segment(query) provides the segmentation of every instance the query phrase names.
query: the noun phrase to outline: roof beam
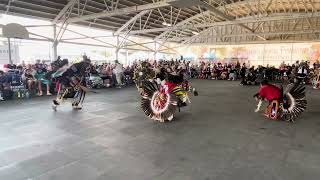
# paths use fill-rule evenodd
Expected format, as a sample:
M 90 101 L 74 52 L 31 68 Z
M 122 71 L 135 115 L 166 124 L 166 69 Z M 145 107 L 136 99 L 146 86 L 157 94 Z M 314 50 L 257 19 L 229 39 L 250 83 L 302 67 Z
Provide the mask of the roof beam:
M 78 17 L 70 18 L 66 21 L 69 23 L 73 23 L 81 21 L 85 21 L 93 19 L 101 18 L 105 17 L 121 15 L 134 13 L 146 10 L 149 10 L 163 7 L 170 6 L 170 2 L 181 1 L 179 0 L 165 0 L 157 2 L 141 5 L 134 6 L 108 11 L 86 15 Z
M 88 39 L 92 39 L 96 38 L 94 39 L 101 38 L 112 38 L 115 36 L 111 35 L 107 35 L 105 36 L 96 36 L 84 37 L 86 36 L 81 37 L 69 38 L 63 38 L 60 40 L 78 40 Z
M 74 5 L 77 0 L 70 0 L 58 14 L 52 22 L 54 24 L 56 24 L 61 17 L 65 14 L 70 7 L 74 6 Z
M 185 29 L 183 25 L 193 20 L 200 18 L 201 16 L 205 16 L 207 14 L 211 14 L 209 13 L 212 11 L 208 10 L 207 11 L 200 13 L 185 20 L 171 27 L 161 28 L 156 28 L 152 30 L 150 29 L 145 31 L 150 32 L 154 32 L 165 31 L 155 38 L 156 40 L 160 39 L 166 35 L 168 33 L 174 30 L 181 30 L 180 27 L 182 27 L 182 29 Z M 246 1 L 241 1 L 229 4 L 223 5 L 225 6 L 220 6 L 218 10 L 218 11 L 223 9 L 220 8 L 227 8 L 232 9 L 238 6 L 243 5 L 250 2 L 251 3 L 256 3 L 256 0 L 248 0 Z M 146 33 L 142 30 L 137 30 L 139 31 L 132 31 L 131 34 L 135 34 Z M 226 15 L 220 11 L 221 12 L 217 12 L 221 15 L 224 16 Z M 273 0 L 270 0 L 269 3 L 268 7 L 269 7 L 272 1 Z M 205 26 L 203 27 L 207 27 L 209 26 Z M 262 0 L 265 1 L 267 0 Z M 218 2 L 217 4 L 219 4 Z M 231 16 L 230 18 L 232 18 Z
M 83 45 L 97 47 L 110 48 L 114 48 L 113 46 L 101 45 L 97 44 L 85 43 L 76 42 L 68 41 L 61 40 L 60 43 L 66 43 L 68 44 Z M 38 41 L 49 42 L 53 42 L 53 40 L 44 39 L 36 38 L 30 38 L 30 37 L 27 39 L 23 39 L 26 40 Z M 148 50 L 135 48 L 130 48 L 124 47 L 120 49 L 130 50 L 139 51 L 151 52 L 154 50 L 150 51 L 152 50 Z M 165 52 L 166 49 L 163 50 L 159 51 L 160 52 L 171 54 L 173 54 L 175 53 Z M 4 37 L 1 35 L 0 33 L 0 37 Z
M 174 30 L 175 30 L 176 27 L 184 25 L 189 22 L 193 20 L 197 19 L 205 15 L 209 15 L 210 13 L 210 11 L 207 11 L 203 12 L 191 17 L 184 20 L 171 27 L 164 28 L 166 29 L 166 30 L 154 39 L 157 40 L 163 37 L 168 33 Z M 162 28 L 157 28 L 160 29 Z M 156 32 L 158 31 L 153 31 Z
M 6 14 L 9 12 L 12 0 L 9 0 L 7 6 L 6 10 Z
M 119 35 L 121 32 L 122 31 L 126 28 L 132 23 L 136 21 L 136 20 L 142 16 L 143 16 L 151 10 L 144 10 L 146 11 L 141 11 L 141 12 L 137 14 L 132 18 L 128 21 L 121 27 L 115 32 L 114 31 L 114 35 Z
M 309 29 L 311 30 L 307 30 L 291 31 L 287 31 L 269 32 L 261 32 L 260 34 L 269 36 L 274 35 L 292 35 L 303 34 L 307 34 L 320 33 L 320 30 L 314 29 Z M 220 38 L 231 37 L 235 37 L 244 36 L 242 37 L 249 36 L 255 36 L 255 34 L 253 33 L 241 33 L 239 34 L 220 34 L 212 36 L 212 35 L 201 36 L 201 38 Z M 184 40 L 187 38 L 182 37 L 179 37 L 170 39 L 167 40 L 171 40 L 178 41 Z
M 29 40 L 38 41 L 51 42 L 53 41 L 46 39 L 34 38 L 30 38 L 30 37 L 27 39 L 23 39 L 25 40 Z M 4 38 L 4 36 L 0 34 L 0 37 L 3 38 Z
M 316 10 L 314 3 L 312 0 L 308 0 L 312 7 L 312 11 L 315 12 Z
M 159 28 L 147 29 L 141 30 L 137 30 L 129 32 L 130 35 L 141 34 L 159 32 L 164 31 L 164 33 L 176 30 L 180 30 L 197 28 L 201 28 L 217 26 L 230 25 L 238 24 L 242 24 L 258 22 L 275 21 L 282 20 L 303 19 L 305 18 L 320 17 L 320 13 L 316 12 L 317 13 L 289 13 L 291 14 L 285 13 L 278 13 L 271 15 L 267 16 L 263 16 L 259 18 L 254 18 L 250 17 L 250 18 L 247 17 L 236 19 L 232 21 L 226 21 L 209 23 L 199 24 L 189 24 L 183 23 L 183 25 L 178 25 L 179 23 L 175 26 L 171 27 Z
M 155 51 L 154 50 L 148 47 L 143 45 L 142 43 L 138 43 L 134 41 L 127 38 L 127 37 L 119 36 L 122 38 L 126 41 L 127 41 L 131 42 L 138 46 L 145 48 L 151 51 Z M 126 45 L 125 45 L 120 48 L 125 47 L 126 47 Z
M 224 14 L 223 12 L 216 8 L 211 5 L 199 0 L 197 0 L 200 6 L 201 6 L 211 11 L 215 14 L 225 19 L 230 21 L 234 21 L 235 19 L 231 16 Z M 243 24 L 237 24 L 240 26 L 249 31 L 253 33 L 255 33 L 254 30 Z M 257 37 L 263 40 L 267 40 L 265 38 L 257 34 L 256 35 Z
M 244 40 L 246 41 L 229 42 L 220 42 L 206 43 L 206 45 L 231 45 L 254 44 L 279 44 L 286 43 L 298 43 L 315 42 L 320 42 L 320 40 L 318 39 L 306 39 L 304 40 L 278 40 L 258 41 L 252 41 Z M 203 43 L 193 43 L 192 45 L 196 46 L 197 45 L 203 45 Z M 176 47 L 175 48 L 183 47 L 181 45 Z M 166 50 L 168 49 L 164 49 L 162 50 Z

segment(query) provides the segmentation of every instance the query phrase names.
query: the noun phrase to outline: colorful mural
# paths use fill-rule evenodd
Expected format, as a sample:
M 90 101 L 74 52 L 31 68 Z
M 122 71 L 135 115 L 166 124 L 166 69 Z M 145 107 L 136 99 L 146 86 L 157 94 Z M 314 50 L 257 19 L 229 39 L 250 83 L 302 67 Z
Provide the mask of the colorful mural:
M 179 52 L 183 55 L 185 59 L 203 61 L 229 61 L 236 58 L 237 59 L 248 59 L 248 51 L 249 50 L 244 47 L 222 47 L 202 46 L 191 46 L 193 47 L 188 47 L 179 49 Z
M 296 61 L 310 61 L 311 63 L 317 60 L 320 60 L 320 43 L 288 43 L 284 44 L 263 44 L 241 45 L 209 46 L 211 45 L 203 46 L 195 46 L 183 47 L 177 50 L 183 55 L 184 59 L 198 61 L 204 61 L 225 62 L 236 61 L 247 62 L 253 65 L 278 65 L 284 62 L 288 63 L 292 63 Z
M 316 60 L 320 60 L 320 44 L 312 44 L 309 56 L 312 58 L 310 59 Z

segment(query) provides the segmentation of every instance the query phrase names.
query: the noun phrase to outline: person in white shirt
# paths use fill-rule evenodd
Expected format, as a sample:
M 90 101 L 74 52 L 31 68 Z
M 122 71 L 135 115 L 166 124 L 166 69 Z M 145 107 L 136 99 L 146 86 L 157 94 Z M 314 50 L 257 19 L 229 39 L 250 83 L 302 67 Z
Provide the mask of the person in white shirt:
M 118 86 L 121 87 L 122 83 L 123 67 L 122 64 L 121 64 L 116 60 L 115 62 L 116 64 L 114 69 L 113 72 L 115 74 L 117 83 Z
M 301 83 L 305 83 L 305 78 L 307 77 L 308 73 L 306 66 L 304 63 L 301 63 L 300 67 L 298 69 L 297 76 L 297 80 L 299 83 L 303 82 Z

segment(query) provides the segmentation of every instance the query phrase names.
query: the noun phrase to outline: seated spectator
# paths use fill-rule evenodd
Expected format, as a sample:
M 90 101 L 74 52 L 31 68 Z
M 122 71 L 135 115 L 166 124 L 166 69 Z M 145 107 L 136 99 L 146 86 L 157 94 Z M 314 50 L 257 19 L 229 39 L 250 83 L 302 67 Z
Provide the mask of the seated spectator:
M 42 84 L 46 85 L 47 91 L 47 95 L 49 96 L 53 95 L 50 92 L 50 80 L 46 79 L 46 75 L 47 71 L 46 66 L 45 64 L 40 62 L 40 60 L 37 60 L 37 64 L 36 62 L 35 67 L 36 72 L 34 76 L 37 81 L 38 85 L 38 96 L 42 96 L 43 94 L 42 88 Z
M 35 74 L 34 70 L 33 70 L 31 65 L 27 65 L 27 68 L 25 70 L 23 75 L 25 80 L 26 86 L 28 90 L 30 93 L 33 92 L 35 83 L 36 81 L 34 77 L 34 72 Z
M 4 72 L 0 70 L 0 101 L 11 99 L 13 97 L 13 93 L 10 88 L 10 84 L 9 82 L 11 81 L 9 77 L 10 76 L 7 76 Z
M 228 73 L 229 73 L 227 66 L 225 66 L 221 72 L 221 79 L 224 80 L 228 79 L 228 75 L 229 77 Z
M 234 66 L 232 65 L 230 69 L 229 70 L 229 80 L 231 80 L 235 81 L 236 79 L 236 70 Z
M 12 80 L 11 79 L 8 75 L 4 73 L 5 72 L 0 70 L 0 85 L 4 86 L 8 86 Z
M 218 73 L 217 66 L 215 65 L 211 65 L 211 79 L 218 79 Z
M 198 71 L 197 67 L 196 67 L 193 65 L 192 64 L 190 68 L 191 78 L 198 78 Z
M 0 72 L 0 85 L 2 85 L 6 83 L 7 81 L 6 76 L 5 78 L 4 73 L 1 69 Z
M 100 72 L 100 77 L 101 77 L 103 81 L 105 86 L 108 87 L 110 87 L 112 83 L 112 70 L 110 66 L 106 64 L 104 64 L 101 69 Z
M 124 70 L 124 75 L 126 76 L 130 76 L 131 74 L 131 69 L 128 65 Z

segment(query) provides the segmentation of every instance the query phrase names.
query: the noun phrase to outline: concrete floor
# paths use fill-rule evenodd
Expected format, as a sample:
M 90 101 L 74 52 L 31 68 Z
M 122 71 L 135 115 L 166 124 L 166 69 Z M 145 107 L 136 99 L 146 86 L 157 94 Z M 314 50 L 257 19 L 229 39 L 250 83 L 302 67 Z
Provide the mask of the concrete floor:
M 255 103 L 252 97 L 259 87 L 249 87 L 239 86 L 238 82 L 196 80 L 192 82 L 199 90 L 200 96 L 192 98 L 192 104 L 177 114 L 176 120 L 170 123 L 158 123 L 146 118 L 139 108 L 139 97 L 135 88 L 113 89 L 100 90 L 100 94 L 89 94 L 84 109 L 80 111 L 73 111 L 70 104 L 66 104 L 56 112 L 51 111 L 49 99 L 44 97 L 21 101 L 0 102 L 0 180 L 7 180 L 130 180 L 210 180 L 214 179 L 223 180 L 235 179 L 248 180 L 254 179 L 259 180 L 320 180 L 320 91 L 308 89 L 308 96 L 309 104 L 307 112 L 294 124 L 267 120 L 260 114 L 254 113 Z

